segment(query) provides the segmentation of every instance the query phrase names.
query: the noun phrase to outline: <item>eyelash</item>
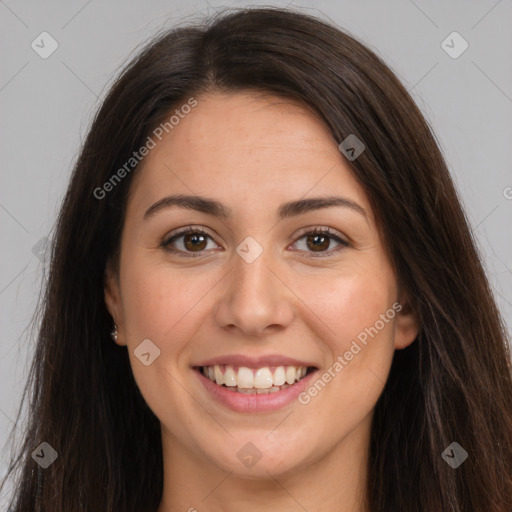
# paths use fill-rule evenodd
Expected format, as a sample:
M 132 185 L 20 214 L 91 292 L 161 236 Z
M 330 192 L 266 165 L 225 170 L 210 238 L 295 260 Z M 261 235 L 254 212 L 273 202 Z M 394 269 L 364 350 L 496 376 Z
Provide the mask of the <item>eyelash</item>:
M 166 251 L 176 254 L 180 254 L 184 257 L 199 257 L 203 255 L 204 251 L 200 251 L 196 253 L 183 251 L 173 248 L 170 244 L 178 238 L 191 233 L 205 236 L 213 240 L 210 234 L 201 228 L 192 227 L 188 227 L 163 240 L 160 246 Z M 328 257 L 350 246 L 350 244 L 332 232 L 330 228 L 325 228 L 315 228 L 300 235 L 297 239 L 297 241 L 309 235 L 326 235 L 340 244 L 339 247 L 333 250 L 316 253 L 312 252 L 314 258 L 321 257 Z

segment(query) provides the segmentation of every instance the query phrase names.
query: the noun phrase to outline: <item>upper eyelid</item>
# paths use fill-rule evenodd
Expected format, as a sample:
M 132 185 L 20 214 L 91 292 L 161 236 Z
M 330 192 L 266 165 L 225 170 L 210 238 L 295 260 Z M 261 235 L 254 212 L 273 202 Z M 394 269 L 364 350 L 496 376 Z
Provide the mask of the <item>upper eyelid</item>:
M 164 243 L 168 243 L 171 240 L 178 237 L 191 233 L 202 232 L 210 237 L 214 240 L 215 236 L 210 233 L 208 229 L 198 226 L 187 226 L 182 228 L 177 228 L 178 230 L 177 232 L 173 232 L 165 235 L 163 239 Z
M 325 231 L 325 235 L 326 234 L 333 237 L 339 237 L 341 240 L 347 237 L 337 230 L 328 226 L 315 225 L 303 228 L 299 232 L 295 237 L 300 237 L 311 232 L 318 231 Z

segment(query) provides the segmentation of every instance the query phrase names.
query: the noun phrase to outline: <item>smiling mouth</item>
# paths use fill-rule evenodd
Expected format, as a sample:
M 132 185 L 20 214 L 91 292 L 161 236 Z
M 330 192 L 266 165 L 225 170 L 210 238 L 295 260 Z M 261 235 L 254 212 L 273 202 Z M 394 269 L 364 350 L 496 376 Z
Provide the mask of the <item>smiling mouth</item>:
M 259 368 L 238 367 L 230 365 L 215 365 L 211 366 L 202 366 L 194 367 L 195 370 L 200 372 L 205 377 L 216 384 L 233 392 L 245 394 L 266 394 L 279 392 L 294 385 L 308 375 L 318 369 L 316 367 L 294 366 L 270 366 Z

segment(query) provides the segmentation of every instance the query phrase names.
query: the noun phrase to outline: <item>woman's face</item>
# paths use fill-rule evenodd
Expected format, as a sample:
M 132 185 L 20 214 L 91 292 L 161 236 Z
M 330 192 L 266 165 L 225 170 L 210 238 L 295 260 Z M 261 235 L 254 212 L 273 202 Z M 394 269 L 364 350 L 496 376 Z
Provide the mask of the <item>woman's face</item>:
M 396 278 L 385 253 L 367 197 L 325 125 L 309 111 L 285 100 L 256 97 L 248 93 L 210 94 L 197 98 L 197 105 L 158 141 L 134 176 L 122 234 L 119 281 L 109 272 L 105 290 L 106 303 L 119 328 L 119 344 L 127 346 L 135 379 L 147 403 L 161 422 L 164 455 L 209 469 L 219 469 L 254 478 L 296 472 L 333 456 L 365 456 L 374 405 L 383 389 L 395 349 L 405 347 L 414 340 L 418 330 L 412 317 L 400 309 Z M 164 206 L 147 211 L 166 196 L 199 196 L 204 200 Z M 304 372 L 293 367 L 314 367 L 296 384 L 283 388 L 283 381 L 301 378 Z M 207 366 L 206 371 L 229 385 L 215 384 L 197 368 Z M 205 201 L 222 204 L 223 217 Z M 339 198 L 339 203 L 321 207 L 325 198 Z M 315 229 L 331 232 L 314 234 Z

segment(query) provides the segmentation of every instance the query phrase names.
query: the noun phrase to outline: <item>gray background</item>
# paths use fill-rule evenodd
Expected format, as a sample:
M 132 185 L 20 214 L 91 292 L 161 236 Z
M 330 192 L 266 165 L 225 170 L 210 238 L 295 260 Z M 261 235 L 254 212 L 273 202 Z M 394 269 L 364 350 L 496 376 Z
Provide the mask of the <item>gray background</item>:
M 0 444 L 0 477 L 5 473 L 5 462 L 10 450 L 7 437 L 16 416 L 33 346 L 28 329 L 42 282 L 44 237 L 49 236 L 80 144 L 85 135 L 93 114 L 122 64 L 133 55 L 137 48 L 159 29 L 194 20 L 225 6 L 235 7 L 257 5 L 253 2 L 182 1 L 174 0 L 145 2 L 132 0 L 102 2 L 94 0 L 48 2 L 0 0 L 0 37 L 1 41 L 0 96 L 1 113 L 0 232 L 2 243 L 0 274 Z M 393 0 L 389 1 L 345 1 L 324 0 L 316 2 L 274 2 L 269 5 L 301 6 L 303 11 L 331 20 L 363 41 L 383 58 L 407 87 L 434 129 L 460 192 L 481 251 L 499 305 L 510 330 L 512 323 L 512 243 L 510 226 L 512 219 L 512 97 L 512 0 L 450 1 Z M 50 33 L 60 46 L 49 58 L 43 60 L 30 46 L 42 31 Z M 454 60 L 440 45 L 455 30 L 469 43 L 468 49 Z

